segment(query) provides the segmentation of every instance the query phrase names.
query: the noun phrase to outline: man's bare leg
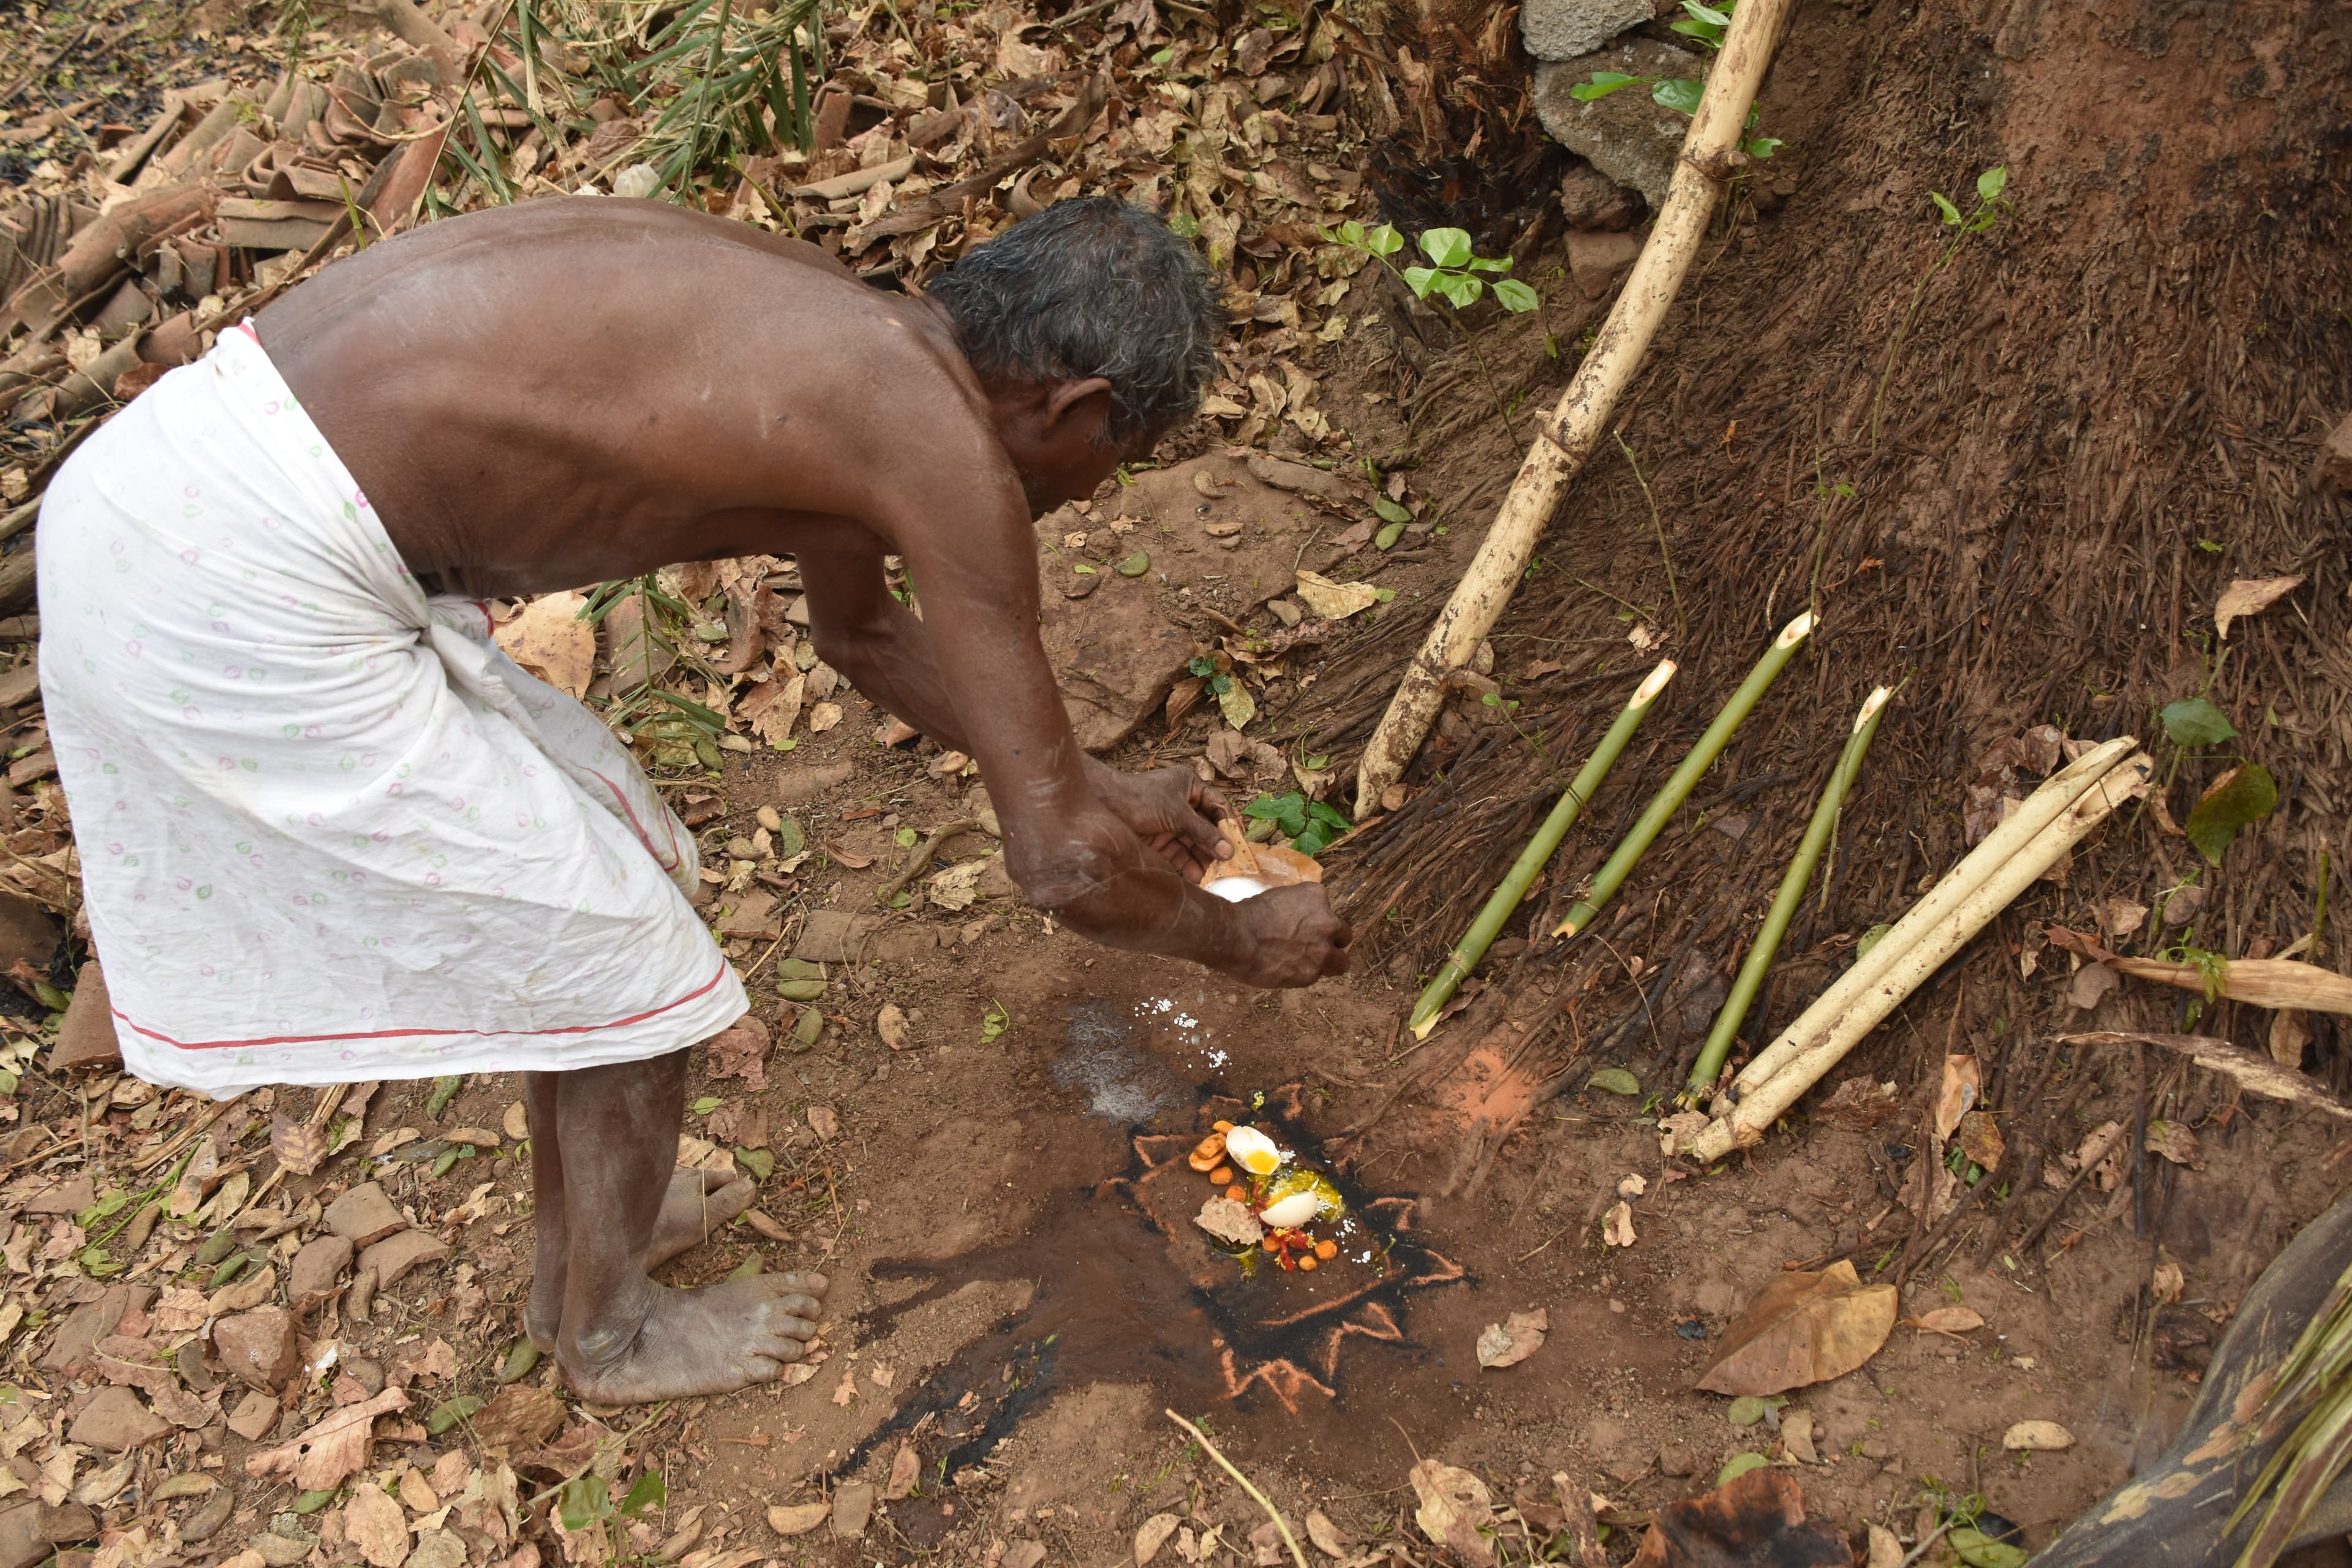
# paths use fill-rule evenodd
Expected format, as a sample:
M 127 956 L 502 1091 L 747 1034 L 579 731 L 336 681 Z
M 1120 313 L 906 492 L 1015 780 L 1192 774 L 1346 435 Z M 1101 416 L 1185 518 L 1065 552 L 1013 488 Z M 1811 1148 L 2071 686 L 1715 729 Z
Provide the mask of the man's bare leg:
M 778 1377 L 813 1335 L 826 1280 L 821 1274 L 761 1276 L 687 1291 L 666 1289 L 648 1279 L 644 1264 L 664 1207 L 684 1106 L 685 1051 L 649 1060 L 552 1075 L 567 1246 L 564 1297 L 555 1351 L 569 1386 L 584 1397 L 611 1405 L 724 1392 Z
M 530 1127 L 533 1168 L 535 1249 L 533 1281 L 524 1317 L 528 1337 L 542 1352 L 554 1351 L 559 1337 L 568 1269 L 569 1229 L 566 1221 L 561 1134 L 556 1110 L 560 1073 L 525 1073 L 525 1108 Z M 750 1180 L 730 1178 L 719 1172 L 674 1172 L 643 1265 L 649 1271 L 702 1241 L 749 1206 L 756 1189 Z

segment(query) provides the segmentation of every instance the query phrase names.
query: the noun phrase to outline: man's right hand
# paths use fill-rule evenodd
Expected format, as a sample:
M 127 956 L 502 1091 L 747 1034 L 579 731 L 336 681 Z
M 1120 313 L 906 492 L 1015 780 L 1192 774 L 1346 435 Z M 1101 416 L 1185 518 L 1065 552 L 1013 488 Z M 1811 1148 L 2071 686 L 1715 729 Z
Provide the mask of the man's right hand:
M 1246 945 L 1239 962 L 1223 970 L 1237 979 L 1263 988 L 1305 987 L 1324 977 L 1344 974 L 1349 967 L 1349 945 L 1352 939 L 1351 928 L 1330 910 L 1327 890 L 1319 884 L 1307 883 L 1269 889 L 1233 906 Z

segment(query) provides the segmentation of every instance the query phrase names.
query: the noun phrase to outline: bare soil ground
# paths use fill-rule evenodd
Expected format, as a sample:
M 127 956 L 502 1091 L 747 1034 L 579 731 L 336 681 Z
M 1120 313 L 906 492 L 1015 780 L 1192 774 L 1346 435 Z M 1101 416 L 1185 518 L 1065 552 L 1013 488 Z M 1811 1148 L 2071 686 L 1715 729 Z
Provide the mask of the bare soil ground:
M 2342 1135 L 2157 1054 L 2061 1044 L 2075 1029 L 2178 1030 L 2193 998 L 2126 985 L 2084 1010 L 2045 922 L 2094 931 L 2116 898 L 2160 910 L 2201 863 L 2152 813 L 2112 825 L 2056 884 L 2038 888 L 1866 1043 L 1847 1071 L 1895 1086 L 1874 1126 L 1801 1116 L 1753 1153 L 1700 1171 L 1660 1160 L 1656 1099 L 1680 1080 L 1863 691 L 1909 678 L 1847 815 L 1827 892 L 1806 904 L 1759 1016 L 1784 1022 L 1960 852 L 1986 752 L 2032 726 L 2147 736 L 2157 705 L 2208 690 L 2281 782 L 2280 808 L 2194 880 L 2202 912 L 2116 942 L 2259 955 L 2315 930 L 2324 847 L 2344 843 L 2347 508 L 2303 486 L 2315 442 L 2352 402 L 2344 101 L 2352 37 L 2342 12 L 2284 5 L 2049 7 L 1997 0 L 1951 10 L 1804 5 L 1762 102 L 1788 152 L 1741 190 L 1619 423 L 1647 488 L 1614 456 L 1584 475 L 1493 647 L 1511 712 L 1463 700 L 1384 824 L 1330 855 L 1330 884 L 1363 929 L 1358 973 L 1309 993 L 1256 996 L 1188 967 L 1094 949 L 985 882 L 971 909 L 898 913 L 827 976 L 823 1037 L 801 1050 L 766 978 L 821 911 L 867 913 L 904 851 L 893 835 L 970 815 L 969 786 L 872 739 L 882 716 L 845 694 L 844 721 L 782 758 L 730 754 L 702 838 L 714 853 L 780 804 L 830 853 L 784 900 L 784 937 L 733 944 L 776 1040 L 761 1077 L 698 1075 L 689 1134 L 775 1156 L 758 1204 L 783 1241 L 734 1224 L 665 1271 L 690 1283 L 760 1260 L 834 1276 L 824 1360 L 805 1382 L 648 1412 L 569 1411 L 553 1449 L 614 1433 L 604 1473 L 667 1477 L 662 1510 L 571 1541 L 570 1555 L 833 1563 L 1119 1561 L 1151 1515 L 1181 1516 L 1168 1552 L 1277 1561 L 1261 1513 L 1160 1412 L 1197 1416 L 1294 1522 L 1317 1506 L 1366 1550 L 1425 1559 L 1405 1472 L 1426 1455 L 1540 1500 L 1557 1473 L 1612 1500 L 1612 1561 L 1629 1556 L 1646 1510 L 1706 1489 L 1732 1455 L 1761 1451 L 1793 1469 L 1816 1516 L 1909 1536 L 1937 1494 L 1979 1494 L 2038 1543 L 2165 1447 L 2236 1304 L 2277 1248 L 2343 1187 Z M 1377 582 L 1399 591 L 1266 698 L 1265 733 L 1345 769 L 1513 470 L 1494 395 L 1527 439 L 1591 320 L 1554 240 L 1521 269 L 1545 288 L 1547 315 L 1475 326 L 1497 383 L 1399 297 L 1312 357 L 1328 416 L 1435 508 Z M 326 1308 L 303 1336 L 441 1400 L 495 1394 L 529 1280 L 528 1185 L 511 1144 L 442 1173 L 388 1152 L 370 1173 L 455 1255 L 383 1290 L 368 1323 Z M 1781 1270 L 1841 1259 L 1902 1285 L 1903 1315 L 1967 1304 L 1986 1325 L 1958 1339 L 1902 1328 L 1869 1364 L 1744 1427 L 1691 1384 L 1738 1308 Z M 1255 1107 L 1339 1171 L 1381 1254 L 1249 1279 L 1202 1246 L 1188 1221 L 1205 1187 L 1172 1153 L 1235 1107 Z M 1414 991 L 1652 654 L 1628 644 L 1641 627 L 1685 671 L 1459 1015 L 1418 1049 L 1397 1028 Z M 1782 618 L 1811 601 L 1825 629 L 1589 942 L 1554 949 L 1538 937 Z M 1932 1237 L 1904 1205 L 1924 1109 L 1951 1053 L 1975 1054 L 2021 1163 Z M 98 1515 L 119 1563 L 134 1523 L 189 1522 L 205 1500 L 154 1500 L 163 1474 L 208 1468 L 235 1490 L 232 1519 L 183 1561 L 230 1559 L 295 1504 L 299 1488 L 247 1479 L 247 1442 L 214 1426 L 170 1439 Z M 1941 237 L 1926 198 L 2005 163 L 2019 212 L 1936 277 L 1869 431 L 1889 340 Z M 2189 1128 L 2191 1161 L 2130 1160 L 2120 1185 L 2062 1194 L 2037 1178 L 2105 1121 Z M 424 1083 L 385 1086 L 357 1147 L 395 1129 L 499 1128 L 515 1086 L 479 1079 L 432 1117 Z M 58 1430 L 95 1387 L 37 1369 L 70 1303 L 16 1331 L 12 1375 Z M 131 1121 L 104 1082 L 26 1079 L 24 1124 Z M 2297 573 L 2306 584 L 2219 645 L 2210 608 L 2231 579 Z M 1482 1326 L 1540 1307 L 1550 1340 L 1517 1367 L 1481 1372 L 1471 1349 Z M 770 1506 L 860 1499 L 884 1493 L 862 1534 L 776 1534 Z M 375 1469 L 484 1460 L 480 1436 L 467 1426 L 378 1447 Z M 1212 732 L 1206 717 L 1145 727 L 1120 759 L 1194 763 Z M 40 1145 L 12 1152 L 16 1206 L 93 1169 Z M 2306 1066 L 2339 1093 L 2352 1083 L 2352 1049 L 2315 1016 Z M 2270 1016 L 2221 1004 L 2193 1026 L 2261 1048 Z M 357 1178 L 348 1155 L 284 1186 L 289 1213 Z M 2025 1418 L 2063 1424 L 2072 1449 L 2013 1455 L 2000 1436 Z M 2221 764 L 2165 754 L 2177 818 Z M 1601 1215 L 1637 1173 L 1633 1247 L 1603 1245 Z M 271 1107 L 248 1103 L 218 1130 L 259 1149 Z M 1601 1066 L 1633 1068 L 1640 1098 L 1584 1087 Z M 906 1049 L 877 1037 L 885 1003 L 908 1014 Z M 518 1550 L 475 1531 L 458 1543 L 481 1562 Z M 457 1370 L 403 1372 L 443 1339 Z M 1173 450 L 1236 464 L 1202 431 Z M 357 1561 L 331 1526 L 311 1562 Z M 2161 1264 L 2183 1271 L 2179 1301 L 2151 1293 Z

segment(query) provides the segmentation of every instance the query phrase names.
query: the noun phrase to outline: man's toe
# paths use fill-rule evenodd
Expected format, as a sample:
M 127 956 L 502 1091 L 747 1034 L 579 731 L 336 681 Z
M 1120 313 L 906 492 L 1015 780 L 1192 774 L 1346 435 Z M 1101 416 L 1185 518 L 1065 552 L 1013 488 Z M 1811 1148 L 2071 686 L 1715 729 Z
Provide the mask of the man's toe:
M 774 1305 L 786 1312 L 798 1317 L 813 1321 L 822 1316 L 822 1304 L 811 1297 L 795 1294 L 774 1297 Z
M 821 1273 L 810 1272 L 805 1273 L 789 1272 L 774 1277 L 779 1283 L 793 1291 L 811 1297 L 822 1297 L 829 1287 L 829 1279 Z

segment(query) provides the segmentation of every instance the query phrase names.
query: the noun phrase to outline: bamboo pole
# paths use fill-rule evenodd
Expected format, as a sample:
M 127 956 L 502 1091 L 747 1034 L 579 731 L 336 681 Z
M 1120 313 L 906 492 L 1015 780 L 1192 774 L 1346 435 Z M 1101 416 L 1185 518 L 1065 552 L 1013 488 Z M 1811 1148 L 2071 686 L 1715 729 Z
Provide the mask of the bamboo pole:
M 1729 699 L 1594 877 L 1592 886 L 1551 934 L 1566 940 L 1585 928 L 1618 889 L 1706 771 L 1811 630 L 1814 616 L 1807 611 L 1787 625 Z
M 1475 967 L 1593 795 L 1676 668 L 1672 660 L 1662 660 L 1638 687 L 1596 747 L 1418 1000 L 1408 1023 L 1417 1039 L 1424 1039 L 1435 1025 L 1440 1010 Z
M 1735 12 L 1707 79 L 1654 226 L 1584 362 L 1528 452 L 1473 562 L 1407 668 L 1360 765 L 1354 816 L 1369 816 L 1412 759 L 1436 717 L 1447 674 L 1467 665 L 1504 609 L 1571 480 L 1597 445 L 1696 254 L 1721 188 L 1746 161 L 1738 145 L 1791 0 L 1744 0 Z
M 1807 829 L 1693 1069 L 1688 1084 L 1693 1093 L 1703 1092 L 1721 1072 L 1738 1026 L 1746 1016 L 1789 924 L 1801 902 L 1825 847 L 1832 841 L 1843 805 L 1871 743 L 1892 690 L 1883 686 L 1875 689 L 1864 701 L 1838 763 L 1822 795 Z
M 2095 782 L 2121 763 L 2137 744 L 2132 737 L 2119 737 L 2095 748 L 2051 776 L 1912 909 L 1807 1010 L 1740 1071 L 1728 1092 L 1734 1101 L 1774 1075 L 1808 1043 L 1800 1027 L 1808 1018 L 1849 1005 L 1894 965 L 1906 949 L 1950 913 L 1966 897 L 2046 827 Z
M 1675 1152 L 1709 1163 L 1761 1142 L 1764 1132 L 1910 994 L 2124 802 L 2145 794 L 2153 776 L 2153 762 L 2144 753 L 2136 753 L 2090 784 L 2037 834 L 1968 889 L 1930 929 L 1919 935 L 1861 994 L 1833 1001 L 1837 986 L 1814 1004 L 1788 1031 L 1804 1044 L 1779 1070 L 1759 1083 L 1730 1110 L 1691 1136 L 1675 1138 Z M 1965 861 L 1944 879 L 1953 884 L 1969 866 Z

